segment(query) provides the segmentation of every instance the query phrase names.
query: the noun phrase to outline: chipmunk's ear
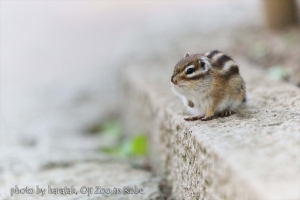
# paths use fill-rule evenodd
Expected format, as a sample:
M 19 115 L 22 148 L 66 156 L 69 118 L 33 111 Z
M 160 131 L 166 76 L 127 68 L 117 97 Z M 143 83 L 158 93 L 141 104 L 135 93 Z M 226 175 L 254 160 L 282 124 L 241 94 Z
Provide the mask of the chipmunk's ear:
M 185 57 L 189 57 L 190 55 L 187 51 L 184 56 Z
M 199 63 L 201 67 L 204 71 L 206 71 L 211 67 L 211 63 L 209 59 L 210 58 L 204 57 L 203 57 L 199 59 Z

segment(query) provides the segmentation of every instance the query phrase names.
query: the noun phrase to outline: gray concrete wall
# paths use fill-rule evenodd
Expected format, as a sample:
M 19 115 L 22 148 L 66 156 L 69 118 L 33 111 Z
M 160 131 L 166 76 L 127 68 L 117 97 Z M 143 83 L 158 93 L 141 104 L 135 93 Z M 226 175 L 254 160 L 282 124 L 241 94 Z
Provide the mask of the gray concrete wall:
M 288 199 L 300 199 L 300 193 L 300 114 L 300 92 L 298 88 L 284 83 L 271 81 L 265 76 L 263 71 L 241 59 L 235 58 L 241 67 L 241 72 L 246 81 L 249 100 L 235 115 L 224 118 L 219 118 L 209 121 L 186 122 L 182 119 L 187 115 L 179 99 L 171 93 L 169 80 L 172 72 L 172 67 L 168 62 L 152 65 L 148 63 L 148 67 L 144 67 L 131 65 L 123 71 L 124 82 L 123 86 L 126 100 L 125 121 L 130 132 L 144 131 L 149 137 L 151 150 L 150 157 L 156 173 L 166 176 L 173 189 L 173 194 L 176 199 L 225 199 L 234 200 L 259 199 L 263 200 Z

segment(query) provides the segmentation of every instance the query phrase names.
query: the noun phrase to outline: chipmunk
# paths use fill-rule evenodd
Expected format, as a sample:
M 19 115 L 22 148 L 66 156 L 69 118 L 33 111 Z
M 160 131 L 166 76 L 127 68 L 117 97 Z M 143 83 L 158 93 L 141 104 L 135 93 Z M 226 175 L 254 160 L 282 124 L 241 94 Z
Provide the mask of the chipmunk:
M 213 50 L 204 54 L 192 54 L 186 53 L 184 57 L 176 64 L 171 79 L 171 84 L 173 92 L 183 100 L 183 102 L 190 112 L 194 114 L 195 116 L 184 118 L 187 121 L 201 120 L 204 121 L 211 120 L 216 115 L 225 116 L 229 116 L 235 113 L 236 108 L 241 105 L 241 103 L 246 101 L 246 90 L 245 83 L 239 72 L 238 66 L 231 57 L 217 50 Z

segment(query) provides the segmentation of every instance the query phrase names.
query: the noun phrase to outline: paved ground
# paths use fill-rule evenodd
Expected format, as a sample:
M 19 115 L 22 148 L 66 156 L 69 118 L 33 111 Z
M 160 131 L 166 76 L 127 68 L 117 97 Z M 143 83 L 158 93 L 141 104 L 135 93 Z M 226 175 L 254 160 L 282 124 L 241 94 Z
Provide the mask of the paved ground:
M 132 2 L 120 3 L 112 2 L 78 1 L 74 2 L 64 1 L 1 1 L 1 79 L 0 111 L 1 129 L 0 152 L 1 156 L 0 173 L 1 200 L 10 197 L 10 188 L 17 184 L 25 186 L 31 184 L 64 186 L 88 184 L 92 186 L 103 184 L 107 187 L 122 186 L 133 183 L 149 189 L 151 195 L 157 195 L 158 179 L 147 172 L 133 169 L 126 162 L 114 161 L 99 152 L 98 148 L 108 142 L 98 136 L 85 134 L 90 125 L 99 122 L 118 106 L 116 98 L 118 80 L 115 75 L 124 64 L 124 59 L 129 63 L 131 58 L 137 60 L 147 57 L 151 58 L 153 52 L 167 53 L 175 45 L 179 43 L 180 36 L 202 32 L 202 37 L 214 31 L 241 23 L 246 19 L 252 19 L 249 24 L 258 25 L 261 18 L 259 1 L 246 1 L 242 3 L 235 1 L 225 3 L 220 1 L 204 2 L 166 2 L 158 3 L 152 2 L 140 3 Z M 185 44 L 189 50 L 195 48 L 191 40 Z M 117 178 L 111 180 L 112 174 Z M 76 197 L 72 196 L 64 199 Z

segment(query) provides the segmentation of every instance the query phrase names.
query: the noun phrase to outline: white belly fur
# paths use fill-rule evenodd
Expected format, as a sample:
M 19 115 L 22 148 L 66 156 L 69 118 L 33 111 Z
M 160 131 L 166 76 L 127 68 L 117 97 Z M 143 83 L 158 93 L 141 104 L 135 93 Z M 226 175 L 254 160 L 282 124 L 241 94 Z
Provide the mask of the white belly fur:
M 188 104 L 188 99 L 187 99 L 183 96 L 181 96 L 181 98 L 188 112 L 193 115 L 202 116 L 204 117 L 206 113 L 206 109 L 208 106 L 208 102 L 202 100 L 202 101 L 198 99 L 193 98 L 189 98 L 189 100 L 191 100 L 193 102 L 194 106 L 193 108 L 189 107 Z
M 173 92 L 182 99 L 183 103 L 185 106 L 188 112 L 192 115 L 199 116 L 203 116 L 203 118 L 206 114 L 207 109 L 212 103 L 210 98 L 206 97 L 196 97 L 190 94 L 186 94 L 184 95 L 180 93 L 173 87 L 172 88 Z M 215 111 L 215 115 L 225 110 L 228 110 L 235 111 L 237 107 L 241 104 L 241 102 L 234 99 L 228 98 L 230 97 L 225 97 L 222 102 L 218 105 L 216 110 Z M 188 100 L 190 100 L 193 102 L 194 106 L 193 108 L 189 107 L 188 104 Z

